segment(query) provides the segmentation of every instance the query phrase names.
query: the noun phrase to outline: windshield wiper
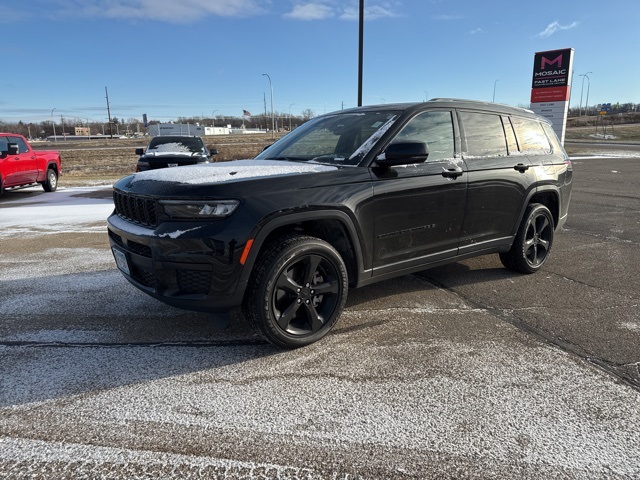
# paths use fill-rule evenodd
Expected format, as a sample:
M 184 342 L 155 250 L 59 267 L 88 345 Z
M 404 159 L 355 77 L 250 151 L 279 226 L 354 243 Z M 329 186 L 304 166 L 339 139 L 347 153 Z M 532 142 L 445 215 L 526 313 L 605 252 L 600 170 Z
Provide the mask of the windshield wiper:
M 329 154 L 324 154 L 316 156 L 308 161 L 312 161 L 310 162 L 317 161 L 328 160 L 335 161 L 339 159 L 343 161 L 347 158 L 343 155 L 334 153 L 327 153 Z
M 308 159 L 306 158 L 301 157 L 285 156 L 280 156 L 278 157 L 269 157 L 264 159 L 267 160 L 276 160 L 295 161 L 308 161 Z

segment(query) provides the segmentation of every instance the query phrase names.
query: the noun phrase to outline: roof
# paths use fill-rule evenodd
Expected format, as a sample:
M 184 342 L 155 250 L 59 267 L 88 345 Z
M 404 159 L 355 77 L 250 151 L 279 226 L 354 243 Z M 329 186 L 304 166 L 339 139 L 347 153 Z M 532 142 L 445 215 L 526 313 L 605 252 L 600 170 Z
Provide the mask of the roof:
M 476 109 L 480 110 L 513 115 L 518 115 L 530 117 L 541 118 L 532 111 L 527 109 L 496 103 L 462 99 L 450 98 L 436 98 L 423 102 L 399 103 L 372 105 L 363 106 L 332 113 L 350 113 L 368 111 L 380 111 L 399 110 L 406 111 L 421 110 L 431 108 L 457 108 Z

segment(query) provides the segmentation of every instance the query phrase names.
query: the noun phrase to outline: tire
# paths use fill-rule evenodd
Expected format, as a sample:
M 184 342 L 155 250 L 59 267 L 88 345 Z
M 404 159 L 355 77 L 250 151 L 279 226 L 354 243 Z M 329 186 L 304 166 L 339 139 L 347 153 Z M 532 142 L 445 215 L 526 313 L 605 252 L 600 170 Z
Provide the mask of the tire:
M 42 183 L 43 189 L 47 192 L 52 192 L 56 191 L 58 183 L 58 176 L 55 170 L 50 167 L 47 171 L 46 180 Z
M 348 277 L 344 261 L 336 250 L 327 242 L 313 237 L 298 235 L 292 235 L 277 240 L 269 245 L 261 255 L 261 259 L 255 264 L 243 304 L 243 312 L 246 318 L 265 339 L 278 347 L 295 348 L 307 345 L 317 341 L 326 336 L 338 319 L 346 301 L 348 290 Z
M 554 222 L 552 214 L 547 207 L 541 204 L 530 204 L 527 208 L 511 248 L 508 252 L 500 253 L 500 260 L 506 268 L 522 273 L 529 274 L 537 272 L 546 262 L 550 254 L 554 236 Z

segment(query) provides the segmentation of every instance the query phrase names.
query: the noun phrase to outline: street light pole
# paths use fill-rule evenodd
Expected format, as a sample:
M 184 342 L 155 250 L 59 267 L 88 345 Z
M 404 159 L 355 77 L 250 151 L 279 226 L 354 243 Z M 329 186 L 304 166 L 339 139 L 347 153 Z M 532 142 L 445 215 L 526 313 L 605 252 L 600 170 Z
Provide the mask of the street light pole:
M 363 88 L 363 52 L 364 30 L 364 0 L 360 0 L 359 5 L 359 44 L 358 77 L 358 107 L 362 106 Z
M 499 80 L 500 79 L 496 79 L 494 82 L 493 95 L 492 103 L 495 103 L 496 85 Z
M 583 96 L 584 82 L 585 76 L 588 80 L 589 79 L 588 74 L 594 73 L 592 72 L 588 72 L 585 74 L 580 74 L 579 76 L 583 77 L 582 81 L 581 92 L 580 102 L 579 111 L 579 116 L 582 116 L 582 102 Z M 588 102 L 588 97 L 587 100 Z
M 271 107 L 272 128 L 272 138 L 276 137 L 275 136 L 275 123 L 274 112 L 273 93 L 272 82 L 270 77 L 267 73 L 263 74 L 262 75 L 267 77 L 269 81 L 270 87 Z
M 215 119 L 214 115 L 217 110 L 218 112 L 217 108 L 216 110 L 213 110 L 212 115 L 212 127 L 215 127 Z
M 585 105 L 585 116 L 588 112 L 588 103 L 590 87 L 590 79 L 591 78 L 587 77 L 588 85 L 586 98 Z

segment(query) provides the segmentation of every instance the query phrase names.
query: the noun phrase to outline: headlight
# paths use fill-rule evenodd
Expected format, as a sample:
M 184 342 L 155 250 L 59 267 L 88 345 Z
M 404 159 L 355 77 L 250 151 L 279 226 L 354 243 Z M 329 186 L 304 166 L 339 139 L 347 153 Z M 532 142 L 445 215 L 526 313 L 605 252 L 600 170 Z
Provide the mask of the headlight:
M 163 207 L 165 213 L 172 218 L 190 218 L 194 219 L 205 218 L 224 218 L 230 216 L 238 207 L 240 201 L 234 200 L 186 201 L 163 200 L 159 202 Z

